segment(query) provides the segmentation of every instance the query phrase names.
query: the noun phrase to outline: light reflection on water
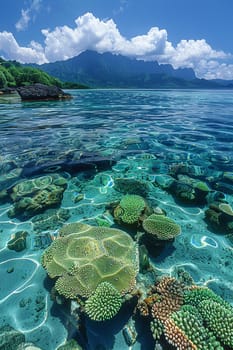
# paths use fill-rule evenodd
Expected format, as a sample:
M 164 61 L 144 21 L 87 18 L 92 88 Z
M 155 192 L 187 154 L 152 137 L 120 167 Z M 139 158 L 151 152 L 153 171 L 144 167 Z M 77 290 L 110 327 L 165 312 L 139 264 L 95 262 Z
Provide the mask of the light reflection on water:
M 190 152 L 196 158 L 204 161 L 212 157 L 216 167 L 232 165 L 233 98 L 231 91 L 207 91 L 137 90 L 86 90 L 84 91 L 72 91 L 73 100 L 61 102 L 19 102 L 7 104 L 0 104 L 1 117 L 0 122 L 1 156 L 16 159 L 24 165 L 27 160 L 39 158 L 46 154 L 46 159 L 62 157 L 71 150 L 79 150 L 83 152 L 98 152 L 102 154 L 123 155 L 127 151 L 150 151 L 151 153 L 174 152 L 178 154 L 182 152 Z M 25 152 L 30 159 L 25 160 L 22 156 Z M 129 144 L 131 138 L 138 138 L 138 142 L 134 141 Z M 203 152 L 202 157 L 199 152 Z

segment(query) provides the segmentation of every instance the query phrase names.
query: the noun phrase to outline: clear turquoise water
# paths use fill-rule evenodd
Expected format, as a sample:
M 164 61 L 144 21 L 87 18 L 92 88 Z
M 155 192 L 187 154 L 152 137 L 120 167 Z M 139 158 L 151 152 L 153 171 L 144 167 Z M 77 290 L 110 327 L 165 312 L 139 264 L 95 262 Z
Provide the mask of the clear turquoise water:
M 131 177 L 151 181 L 159 174 L 167 174 L 171 166 L 182 163 L 194 166 L 204 172 L 202 179 L 218 178 L 224 172 L 233 172 L 233 91 L 165 90 L 85 90 L 72 92 L 73 100 L 61 102 L 21 102 L 18 98 L 0 99 L 0 138 L 1 142 L 0 165 L 0 190 L 7 189 L 21 180 L 22 175 L 28 177 L 42 174 L 54 167 L 66 174 L 70 184 L 64 194 L 62 207 L 70 211 L 70 222 L 78 220 L 94 224 L 94 217 L 103 215 L 106 204 L 121 197 L 120 193 L 114 190 L 114 184 L 103 182 L 100 178 L 103 174 L 110 180 L 115 176 Z M 69 330 L 73 321 L 50 300 L 46 279 L 46 274 L 39 264 L 42 249 L 35 249 L 33 242 L 35 235 L 31 221 L 17 218 L 9 219 L 7 212 L 12 205 L 8 202 L 0 205 L 0 275 L 3 282 L 0 292 L 1 313 L 0 325 L 8 323 L 25 334 L 27 341 L 31 341 L 45 350 L 54 350 L 70 335 Z M 147 196 L 151 202 L 165 210 L 168 216 L 176 220 L 182 226 L 182 234 L 175 240 L 172 250 L 166 251 L 152 261 L 158 271 L 171 275 L 178 266 L 183 267 L 192 275 L 195 283 L 207 285 L 227 300 L 232 303 L 232 244 L 228 235 L 218 234 L 209 228 L 204 219 L 205 206 L 187 205 L 177 202 L 172 195 L 157 187 Z M 77 165 L 81 159 L 88 159 L 92 162 L 102 158 L 116 161 L 113 167 L 101 170 L 101 176 L 95 175 L 94 179 L 76 174 Z M 6 245 L 13 233 L 24 228 L 29 234 L 27 248 L 21 252 L 10 251 Z M 129 349 L 124 342 L 119 326 L 112 336 L 108 349 Z M 74 198 L 80 191 L 75 186 L 75 178 L 83 183 L 84 201 L 75 203 Z M 89 349 L 95 349 L 98 331 L 89 331 Z M 223 189 L 227 202 L 233 204 L 233 185 L 228 185 L 227 190 Z M 41 312 L 35 316 L 33 312 L 38 297 L 43 298 L 44 304 Z M 28 304 L 27 308 L 20 307 L 22 300 Z M 139 349 L 141 345 L 136 343 L 132 349 Z M 14 273 L 7 273 L 8 269 L 14 267 Z M 17 176 L 8 176 L 18 170 Z M 49 229 L 49 234 L 55 234 L 55 230 Z M 144 154 L 151 155 L 149 160 Z
M 19 158 L 23 165 L 30 159 L 34 160 L 45 153 L 52 160 L 68 151 L 73 150 L 100 152 L 116 156 L 124 154 L 124 142 L 129 138 L 140 137 L 140 145 L 135 146 L 136 150 L 155 152 L 185 153 L 189 152 L 195 157 L 208 161 L 212 155 L 228 157 L 232 162 L 232 137 L 233 127 L 232 116 L 233 112 L 232 99 L 232 91 L 198 91 L 182 90 L 178 91 L 140 90 L 94 90 L 92 91 L 73 91 L 74 100 L 65 102 L 19 103 L 0 104 L 1 122 L 0 120 L 1 155 L 10 158 Z

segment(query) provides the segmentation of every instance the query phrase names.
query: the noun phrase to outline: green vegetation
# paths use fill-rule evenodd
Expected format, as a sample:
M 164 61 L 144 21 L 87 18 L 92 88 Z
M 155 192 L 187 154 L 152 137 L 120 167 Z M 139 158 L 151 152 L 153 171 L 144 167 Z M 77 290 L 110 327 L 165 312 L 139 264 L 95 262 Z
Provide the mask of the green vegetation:
M 48 85 L 54 85 L 62 87 L 62 83 L 59 79 L 52 77 L 48 74 L 36 68 L 22 66 L 21 64 L 15 61 L 6 61 L 0 58 L 0 88 L 14 88 L 14 87 L 30 85 L 34 83 L 40 83 Z
M 9 88 L 15 88 L 21 86 L 25 86 L 30 85 L 35 83 L 39 83 L 47 85 L 53 85 L 57 86 L 61 88 L 70 89 L 79 89 L 88 88 L 87 86 L 80 84 L 76 83 L 62 82 L 57 78 L 53 77 L 47 73 L 37 68 L 26 66 L 24 66 L 19 63 L 15 61 L 6 61 L 0 57 L 0 89 Z

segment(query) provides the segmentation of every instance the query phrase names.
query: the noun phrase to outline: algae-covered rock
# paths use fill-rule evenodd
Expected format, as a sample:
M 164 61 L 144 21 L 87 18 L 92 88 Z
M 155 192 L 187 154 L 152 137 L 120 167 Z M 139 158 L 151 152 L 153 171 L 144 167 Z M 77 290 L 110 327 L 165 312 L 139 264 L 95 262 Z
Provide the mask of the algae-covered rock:
M 25 249 L 26 249 L 26 238 L 28 234 L 26 231 L 17 231 L 13 236 L 10 241 L 8 241 L 7 245 L 8 249 L 12 250 L 16 250 L 14 251 L 19 252 Z
M 37 215 L 32 218 L 33 227 L 34 231 L 39 232 L 47 230 L 54 230 L 60 227 L 66 221 L 70 218 L 70 214 L 68 209 L 59 208 L 59 209 L 52 208 L 47 210 L 43 213 Z
M 230 204 L 218 201 L 217 201 L 210 203 L 209 207 L 205 212 L 205 218 L 208 223 L 215 228 L 220 232 L 232 233 L 233 231 L 233 210 Z
M 149 191 L 149 184 L 145 181 L 139 180 L 132 178 L 115 178 L 114 181 L 114 189 L 122 193 L 127 194 L 134 194 L 142 196 L 147 196 L 147 195 Z
M 58 174 L 52 174 L 39 177 L 32 179 L 22 181 L 17 184 L 11 189 L 10 196 L 13 203 L 13 208 L 8 211 L 8 216 L 13 217 L 19 215 L 27 218 L 42 212 L 50 207 L 54 207 L 60 204 L 62 199 L 64 190 L 66 189 L 67 183 L 66 179 Z
M 67 298 L 74 298 L 78 296 L 89 298 L 101 282 L 109 282 L 123 295 L 132 289 L 135 284 L 135 280 L 138 270 L 138 255 L 137 246 L 130 236 L 122 230 L 104 227 L 96 227 L 79 223 L 72 223 L 62 227 L 60 231 L 60 237 L 54 241 L 46 250 L 42 256 L 42 264 L 51 278 L 57 278 L 55 288 L 59 293 Z

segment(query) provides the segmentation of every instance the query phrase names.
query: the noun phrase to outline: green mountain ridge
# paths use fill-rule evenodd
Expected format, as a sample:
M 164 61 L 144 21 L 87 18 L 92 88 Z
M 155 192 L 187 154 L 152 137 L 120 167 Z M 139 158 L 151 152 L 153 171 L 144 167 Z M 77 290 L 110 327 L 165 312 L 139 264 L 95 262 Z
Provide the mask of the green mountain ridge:
M 170 64 L 159 64 L 155 61 L 151 62 L 147 62 L 130 58 L 120 55 L 114 55 L 108 52 L 101 54 L 94 51 L 85 51 L 77 56 L 64 61 L 59 61 L 51 63 L 47 63 L 39 66 L 34 64 L 33 67 L 37 67 L 62 81 L 68 81 L 87 85 L 93 88 L 182 88 L 205 88 L 209 89 L 224 88 L 232 88 L 232 84 L 225 83 L 196 78 L 194 71 L 190 68 L 184 68 L 174 69 Z

